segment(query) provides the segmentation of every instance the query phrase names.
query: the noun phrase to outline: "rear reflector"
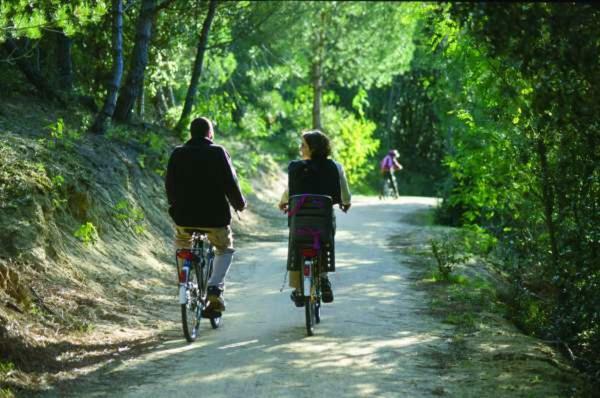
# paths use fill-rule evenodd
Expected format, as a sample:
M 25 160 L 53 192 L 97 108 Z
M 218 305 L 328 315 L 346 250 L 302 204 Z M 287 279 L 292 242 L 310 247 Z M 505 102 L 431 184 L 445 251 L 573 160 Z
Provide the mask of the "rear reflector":
M 311 268 L 310 264 L 305 264 L 303 269 L 304 273 L 303 271 L 305 277 L 309 277 L 311 274 Z
M 316 257 L 317 255 L 317 250 L 316 250 L 313 248 L 304 248 L 306 249 L 302 249 L 302 255 L 305 257 Z
M 185 250 L 185 249 L 183 250 L 179 250 L 177 253 L 177 257 L 181 259 L 188 260 L 193 260 L 194 258 L 194 254 L 189 250 Z

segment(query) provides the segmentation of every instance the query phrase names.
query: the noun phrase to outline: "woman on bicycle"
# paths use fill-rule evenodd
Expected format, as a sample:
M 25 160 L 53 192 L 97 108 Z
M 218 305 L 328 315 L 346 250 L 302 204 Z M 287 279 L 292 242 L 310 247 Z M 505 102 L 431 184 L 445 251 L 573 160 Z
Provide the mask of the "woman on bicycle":
M 302 133 L 300 152 L 303 159 L 290 162 L 288 169 L 288 187 L 283 194 L 278 207 L 285 212 L 290 211 L 288 202 L 291 195 L 308 194 L 326 195 L 331 197 L 334 204 L 339 204 L 342 211 L 347 212 L 351 205 L 351 196 L 344 170 L 341 164 L 330 159 L 331 151 L 330 141 L 326 135 L 317 129 Z M 300 290 L 300 271 L 290 271 L 289 285 L 295 290 L 291 293 L 291 298 L 297 306 L 303 306 L 302 297 Z M 322 272 L 322 296 L 323 302 L 328 303 L 333 301 L 333 292 L 326 272 Z M 333 219 L 333 230 L 335 234 L 335 219 Z M 290 261 L 290 253 L 288 253 L 288 261 Z

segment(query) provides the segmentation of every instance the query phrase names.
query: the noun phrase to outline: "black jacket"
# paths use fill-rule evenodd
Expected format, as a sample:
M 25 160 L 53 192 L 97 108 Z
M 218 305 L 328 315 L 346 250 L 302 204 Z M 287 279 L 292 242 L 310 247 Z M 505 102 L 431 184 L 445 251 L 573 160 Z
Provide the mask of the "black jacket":
M 169 205 L 169 213 L 176 224 L 181 226 L 200 227 L 223 227 L 229 225 L 231 221 L 231 215 L 229 204 L 237 210 L 243 210 L 246 204 L 245 200 L 241 192 L 234 169 L 229 156 L 223 147 L 214 144 L 208 138 L 193 138 L 183 145 L 176 148 L 171 155 L 167 169 L 165 184 Z
M 338 168 L 334 161 L 329 159 L 320 159 L 314 160 L 310 160 L 299 160 L 290 162 L 288 169 L 288 178 L 289 196 L 301 194 L 318 194 L 331 196 L 334 204 L 341 203 L 341 194 L 340 177 Z

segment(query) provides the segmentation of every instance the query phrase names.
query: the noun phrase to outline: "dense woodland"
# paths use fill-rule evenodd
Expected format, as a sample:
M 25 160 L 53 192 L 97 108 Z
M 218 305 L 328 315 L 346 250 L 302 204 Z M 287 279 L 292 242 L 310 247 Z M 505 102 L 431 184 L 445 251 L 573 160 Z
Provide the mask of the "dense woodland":
M 86 134 L 127 140 L 125 125 L 141 126 L 147 135 L 143 144 L 166 148 L 165 134 L 185 141 L 190 118 L 204 114 L 216 121 L 217 135 L 246 142 L 257 165 L 266 154 L 283 163 L 297 155 L 299 131 L 321 127 L 333 140 L 336 158 L 344 164 L 355 192 L 375 193 L 379 186 L 377 162 L 389 148 L 398 148 L 404 169 L 398 176 L 402 195 L 436 195 L 445 199 L 437 214 L 438 221 L 467 230 L 462 248 L 491 258 L 513 283 L 514 292 L 509 314 L 522 329 L 560 347 L 580 368 L 593 373 L 600 371 L 600 123 L 600 7 L 593 3 L 506 3 L 278 2 L 232 2 L 176 0 L 96 0 L 54 1 L 5 0 L 0 3 L 0 90 L 3 96 L 34 95 L 65 107 L 87 107 L 90 116 L 84 122 Z

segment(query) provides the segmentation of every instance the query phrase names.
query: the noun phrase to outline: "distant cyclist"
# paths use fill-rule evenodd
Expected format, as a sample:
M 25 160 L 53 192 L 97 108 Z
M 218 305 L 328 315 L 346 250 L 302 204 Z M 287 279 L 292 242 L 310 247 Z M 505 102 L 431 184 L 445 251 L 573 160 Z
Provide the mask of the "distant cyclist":
M 189 248 L 192 228 L 207 231 L 207 237 L 214 247 L 216 253 L 213 265 L 213 272 L 208 283 L 208 311 L 219 312 L 226 310 L 223 295 L 226 275 L 231 264 L 234 251 L 232 231 L 230 227 L 231 219 L 230 204 L 235 210 L 242 211 L 246 208 L 246 201 L 241 192 L 233 165 L 229 155 L 224 148 L 213 143 L 214 133 L 213 125 L 209 119 L 202 117 L 193 120 L 190 126 L 191 139 L 174 150 L 170 157 L 167 169 L 165 185 L 169 204 L 169 212 L 176 225 L 176 248 Z
M 285 212 L 289 211 L 289 196 L 303 194 L 314 194 L 331 196 L 334 205 L 338 203 L 343 212 L 347 212 L 351 205 L 351 196 L 344 170 L 341 164 L 330 159 L 331 149 L 328 137 L 317 129 L 302 134 L 300 150 L 303 160 L 296 160 L 289 163 L 288 170 L 288 187 L 283 194 L 278 207 Z M 289 285 L 294 289 L 290 297 L 298 307 L 303 305 L 302 298 L 303 294 L 300 290 L 300 271 L 290 271 Z M 333 301 L 333 291 L 326 272 L 322 272 L 322 296 L 323 302 L 328 303 Z M 333 229 L 335 234 L 335 219 L 333 219 Z M 290 260 L 290 253 L 288 253 L 288 263 Z
M 399 154 L 397 150 L 393 149 L 388 152 L 388 153 L 382 160 L 380 163 L 380 169 L 382 176 L 382 184 L 381 193 L 380 197 L 383 197 L 385 192 L 385 185 L 389 183 L 396 197 L 399 196 L 395 176 L 394 174 L 396 170 L 402 170 L 402 165 L 398 161 Z

